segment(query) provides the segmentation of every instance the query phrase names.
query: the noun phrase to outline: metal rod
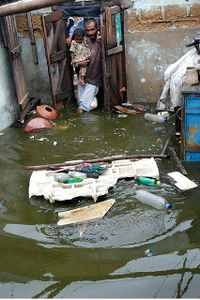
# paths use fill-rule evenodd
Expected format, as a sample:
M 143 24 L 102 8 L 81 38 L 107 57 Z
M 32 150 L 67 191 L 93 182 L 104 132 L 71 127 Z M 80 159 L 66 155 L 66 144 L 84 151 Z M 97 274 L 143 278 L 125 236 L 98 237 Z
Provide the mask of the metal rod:
M 57 167 L 70 166 L 84 163 L 88 163 L 107 162 L 117 160 L 126 159 L 130 159 L 149 158 L 153 157 L 156 158 L 165 159 L 170 157 L 169 155 L 157 154 L 149 154 L 145 155 L 126 155 L 128 156 L 121 155 L 109 157 L 100 158 L 87 160 L 83 160 L 67 161 L 63 163 L 51 164 L 46 165 L 30 166 L 25 166 L 24 169 L 27 170 L 35 170 L 48 169 L 52 167 Z
M 27 0 L 25 1 L 21 1 L 15 2 L 8 4 L 0 6 L 0 17 L 17 14 L 19 13 L 23 13 L 34 10 L 42 8 L 60 4 L 68 2 L 72 2 L 73 1 L 65 0 Z

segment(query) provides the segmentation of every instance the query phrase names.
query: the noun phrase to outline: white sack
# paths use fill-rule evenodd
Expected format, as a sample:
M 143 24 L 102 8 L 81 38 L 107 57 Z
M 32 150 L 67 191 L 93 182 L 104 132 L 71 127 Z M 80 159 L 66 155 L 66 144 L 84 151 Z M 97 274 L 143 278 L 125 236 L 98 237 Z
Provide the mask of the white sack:
M 197 52 L 195 48 L 194 48 L 189 51 L 177 61 L 173 64 L 169 65 L 164 74 L 165 85 L 164 86 L 157 105 L 157 109 L 162 109 L 160 110 L 166 109 L 172 111 L 174 110 L 174 107 L 182 105 L 181 104 L 181 92 L 180 94 L 181 87 L 184 81 L 185 81 L 185 77 L 186 71 L 188 67 L 194 67 L 199 70 L 200 70 L 200 56 Z

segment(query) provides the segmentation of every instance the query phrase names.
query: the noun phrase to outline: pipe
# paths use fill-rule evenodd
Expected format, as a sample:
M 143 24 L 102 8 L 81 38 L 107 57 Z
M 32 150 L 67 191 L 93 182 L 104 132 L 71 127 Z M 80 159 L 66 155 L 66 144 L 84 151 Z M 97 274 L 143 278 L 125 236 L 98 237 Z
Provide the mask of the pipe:
M 72 2 L 73 1 L 65 0 L 26 0 L 22 1 L 20 0 L 20 1 L 0 6 L 0 17 L 22 13 L 38 9 L 51 6 L 60 4 L 68 2 Z

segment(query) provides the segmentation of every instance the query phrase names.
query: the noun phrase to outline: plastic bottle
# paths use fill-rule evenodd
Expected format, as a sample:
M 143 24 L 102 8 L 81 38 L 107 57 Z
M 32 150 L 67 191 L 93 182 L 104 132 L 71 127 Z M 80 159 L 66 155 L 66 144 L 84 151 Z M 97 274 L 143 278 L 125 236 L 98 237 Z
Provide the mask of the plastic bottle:
M 86 173 L 75 171 L 69 171 L 68 174 L 70 177 L 75 177 L 83 179 L 86 179 L 87 177 Z
M 155 208 L 160 210 L 165 208 L 169 209 L 173 206 L 167 202 L 167 200 L 162 197 L 156 195 L 151 193 L 144 190 L 137 190 L 136 193 L 135 198 L 139 201 L 143 203 L 151 206 Z
M 56 174 L 55 179 L 58 183 L 59 182 L 66 183 L 66 182 L 69 177 L 70 176 L 66 173 L 58 173 L 60 174 Z
M 82 182 L 83 180 L 83 179 L 76 177 L 69 177 L 66 181 L 66 183 L 70 184 L 75 183 Z
M 146 251 L 145 249 L 145 254 L 149 257 L 153 255 L 153 253 L 151 249 L 147 249 Z
M 169 112 L 167 111 L 160 111 L 162 112 L 158 112 L 157 115 L 161 115 L 165 117 L 166 118 L 170 117 L 169 116 Z
M 152 121 L 160 123 L 164 123 L 168 120 L 167 119 L 165 116 L 156 114 L 149 113 L 145 113 L 144 118 L 149 121 Z
M 160 181 L 159 181 L 156 179 L 147 177 L 139 176 L 137 179 L 138 182 L 143 184 L 150 185 L 160 185 Z

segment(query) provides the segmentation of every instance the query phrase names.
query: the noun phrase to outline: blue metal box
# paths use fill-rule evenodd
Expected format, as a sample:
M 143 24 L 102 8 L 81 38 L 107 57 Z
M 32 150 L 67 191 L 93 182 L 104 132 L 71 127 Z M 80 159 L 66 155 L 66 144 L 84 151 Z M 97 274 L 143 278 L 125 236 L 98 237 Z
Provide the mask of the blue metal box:
M 200 89 L 199 85 L 197 86 L 190 86 L 186 89 L 182 91 L 182 114 L 181 135 L 181 148 L 182 158 L 186 161 L 200 161 Z

